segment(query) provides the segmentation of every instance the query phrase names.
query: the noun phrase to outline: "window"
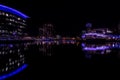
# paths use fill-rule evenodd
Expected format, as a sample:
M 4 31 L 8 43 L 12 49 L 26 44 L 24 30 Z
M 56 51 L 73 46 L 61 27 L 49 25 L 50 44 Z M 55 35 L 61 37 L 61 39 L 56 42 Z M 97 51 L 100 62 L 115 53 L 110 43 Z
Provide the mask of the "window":
M 7 14 L 6 12 L 6 16 L 10 16 Z
M 21 20 L 19 17 L 18 20 Z

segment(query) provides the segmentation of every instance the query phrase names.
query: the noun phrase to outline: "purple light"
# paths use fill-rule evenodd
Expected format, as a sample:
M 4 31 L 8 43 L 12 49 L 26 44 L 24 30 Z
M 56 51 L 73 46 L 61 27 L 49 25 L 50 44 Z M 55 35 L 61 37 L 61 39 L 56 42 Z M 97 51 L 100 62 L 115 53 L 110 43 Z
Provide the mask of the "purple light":
M 83 43 L 80 45 L 83 47 L 85 47 L 85 44 Z
M 92 24 L 91 23 L 87 23 L 86 26 L 87 27 L 92 27 Z
M 90 47 L 86 47 L 82 49 L 84 50 L 89 50 L 93 51 L 100 50 L 104 50 L 110 48 L 107 46 L 102 46 L 100 47 L 92 48 Z
M 87 33 L 83 35 L 95 35 L 104 37 L 108 36 L 103 34 L 97 33 Z
M 22 13 L 21 12 L 14 9 L 0 4 L 0 10 L 14 14 L 26 19 L 27 17 L 28 19 L 28 16 Z
M 83 35 L 82 38 L 85 38 L 85 35 Z
M 8 46 L 12 48 L 14 46 L 11 44 Z

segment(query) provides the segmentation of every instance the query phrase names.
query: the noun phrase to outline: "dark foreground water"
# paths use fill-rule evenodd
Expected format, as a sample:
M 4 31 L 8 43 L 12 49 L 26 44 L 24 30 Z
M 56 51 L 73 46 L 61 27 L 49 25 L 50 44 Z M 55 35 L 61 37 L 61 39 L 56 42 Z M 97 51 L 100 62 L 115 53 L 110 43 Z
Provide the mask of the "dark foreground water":
M 64 74 L 65 70 L 68 70 L 65 72 L 71 73 L 71 70 L 78 70 L 82 66 L 94 64 L 104 65 L 109 64 L 120 64 L 120 43 L 113 42 L 99 43 L 101 44 L 95 43 L 85 43 L 70 41 L 66 41 L 60 42 L 54 41 L 56 42 L 43 42 L 25 43 L 19 43 L 12 44 L 14 43 L 8 44 L 0 44 L 0 80 L 4 80 L 2 79 L 9 80 L 40 80 L 41 78 L 52 77 L 53 77 L 59 74 Z M 17 73 L 13 72 L 21 67 L 22 67 L 21 72 Z M 11 75 L 11 73 L 12 71 L 14 75 Z M 22 66 L 27 66 L 25 67 Z M 60 75 L 59 76 L 60 78 Z M 10 78 L 7 78 L 8 77 Z

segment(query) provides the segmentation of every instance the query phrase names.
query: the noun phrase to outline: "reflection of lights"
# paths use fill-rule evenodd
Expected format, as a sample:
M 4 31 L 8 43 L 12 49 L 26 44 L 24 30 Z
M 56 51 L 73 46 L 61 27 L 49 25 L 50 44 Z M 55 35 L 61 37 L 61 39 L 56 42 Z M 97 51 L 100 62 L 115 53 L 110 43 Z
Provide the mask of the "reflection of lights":
M 85 47 L 85 44 L 83 43 L 80 45 L 83 47 Z
M 51 42 L 48 42 L 49 45 L 51 45 Z
M 13 45 L 11 44 L 8 46 L 13 47 Z
M 87 33 L 82 36 L 87 35 L 95 35 L 99 36 L 106 37 L 106 35 L 98 33 Z
M 86 50 L 104 50 L 110 48 L 106 46 L 100 46 L 102 47 L 90 48 L 92 47 L 86 47 L 82 49 Z
M 12 53 L 12 50 L 8 51 L 11 53 Z
M 43 46 L 45 43 L 43 40 L 42 42 Z
M 25 68 L 29 65 L 25 64 L 19 68 L 15 70 L 10 73 L 4 75 L 0 75 L 0 80 L 5 79 L 14 75 L 17 74 L 25 69 Z
M 75 44 L 75 41 L 71 41 L 71 44 Z
M 6 67 L 6 72 L 8 69 L 8 67 Z
M 59 45 L 60 43 L 61 42 L 57 41 L 56 44 Z
M 106 53 L 110 53 L 112 51 L 110 50 L 106 50 Z

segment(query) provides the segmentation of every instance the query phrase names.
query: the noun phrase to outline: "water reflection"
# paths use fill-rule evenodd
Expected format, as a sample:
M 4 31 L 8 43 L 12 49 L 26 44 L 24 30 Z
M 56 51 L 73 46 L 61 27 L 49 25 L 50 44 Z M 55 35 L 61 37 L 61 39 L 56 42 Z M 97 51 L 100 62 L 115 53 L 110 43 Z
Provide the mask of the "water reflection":
M 27 44 L 25 47 L 25 44 L 0 44 L 0 66 L 1 64 L 0 69 L 0 80 L 11 76 L 16 74 L 22 70 L 27 67 L 26 61 L 25 58 L 25 52 L 24 52 L 27 46 Z
M 0 65 L 1 63 L 0 70 L 0 80 L 6 77 L 5 76 L 7 73 L 8 75 L 6 76 L 10 77 L 10 75 L 16 74 L 16 73 L 12 71 L 18 70 L 16 71 L 18 72 L 25 68 L 26 67 L 26 63 L 29 64 L 29 68 L 31 72 L 30 74 L 29 71 L 26 73 L 24 74 L 29 74 L 34 75 L 33 73 L 36 73 L 36 71 L 41 72 L 41 70 L 46 70 L 45 66 L 46 67 L 47 67 L 53 64 L 73 64 L 84 63 L 82 64 L 89 63 L 119 63 L 120 65 L 120 53 L 119 49 L 120 47 L 120 43 L 112 42 L 100 44 L 96 43 L 92 44 L 93 43 L 81 43 L 81 42 L 66 40 L 68 41 L 63 40 L 59 41 L 38 41 L 30 43 L 12 44 L 0 44 Z M 27 75 L 27 78 L 30 77 L 31 80 L 32 75 L 31 77 L 29 76 Z M 50 56 L 48 57 L 42 57 L 44 56 Z M 8 74 L 11 73 L 13 74 Z
M 98 54 L 104 55 L 108 54 L 112 54 L 112 52 L 117 51 L 119 52 L 118 48 L 119 50 L 120 48 L 120 43 L 116 42 L 118 43 L 114 42 L 111 42 L 107 43 L 100 44 L 96 43 L 98 44 L 94 43 L 95 44 L 87 43 L 83 43 L 81 44 L 82 48 L 83 52 L 84 51 L 86 58 L 90 58 L 93 56 L 91 55 Z

